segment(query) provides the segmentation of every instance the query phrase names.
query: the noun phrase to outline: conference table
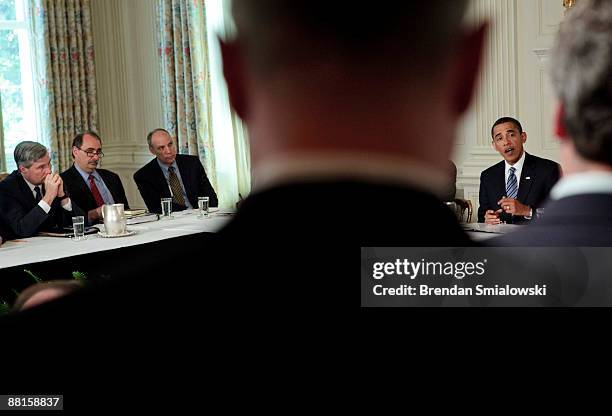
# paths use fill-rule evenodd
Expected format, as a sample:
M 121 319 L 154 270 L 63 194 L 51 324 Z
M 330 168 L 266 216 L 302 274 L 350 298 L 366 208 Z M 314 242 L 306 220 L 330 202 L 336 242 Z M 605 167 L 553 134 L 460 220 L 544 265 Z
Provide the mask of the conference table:
M 176 254 L 176 247 L 194 242 L 190 236 L 198 235 L 198 243 L 207 241 L 206 238 L 221 229 L 233 216 L 231 211 L 212 208 L 209 217 L 198 218 L 198 210 L 188 210 L 172 213 L 172 217 L 131 225 L 128 221 L 127 229 L 130 235 L 118 237 L 102 237 L 104 228 L 102 224 L 97 226 L 102 233 L 87 235 L 84 240 L 76 241 L 72 238 L 40 236 L 9 241 L 0 246 L 0 298 L 12 297 L 11 293 L 21 290 L 32 282 L 32 278 L 25 270 L 31 271 L 43 280 L 62 279 L 71 279 L 73 271 L 82 271 L 94 279 L 104 276 L 108 277 L 153 259 L 161 259 L 171 246 Z M 170 257 L 167 261 L 177 261 Z
M 468 223 L 464 224 L 460 224 L 474 242 L 483 241 L 497 236 L 516 231 L 525 226 L 526 225 L 508 224 L 501 224 L 493 225 L 481 223 Z

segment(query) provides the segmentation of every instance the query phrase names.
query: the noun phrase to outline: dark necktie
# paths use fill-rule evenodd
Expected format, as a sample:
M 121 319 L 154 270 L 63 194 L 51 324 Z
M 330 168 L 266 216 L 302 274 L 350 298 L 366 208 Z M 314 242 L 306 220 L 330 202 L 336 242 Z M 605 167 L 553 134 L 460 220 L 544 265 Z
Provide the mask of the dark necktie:
M 182 188 L 179 181 L 178 177 L 174 171 L 174 167 L 170 166 L 168 169 L 168 179 L 173 196 L 173 202 L 180 205 L 186 205 L 183 197 Z
M 40 187 L 41 186 L 35 186 L 34 190 L 35 190 L 36 195 L 35 197 L 36 203 L 40 202 L 40 201 L 42 198 Z
M 95 183 L 95 179 L 93 175 L 89 175 L 89 179 L 90 187 L 91 191 L 96 203 L 96 206 L 99 207 L 105 204 L 105 203 Z
M 509 174 L 506 187 L 506 194 L 508 198 L 516 199 L 518 192 L 518 186 L 517 179 L 515 173 L 516 169 L 512 166 L 509 170 Z

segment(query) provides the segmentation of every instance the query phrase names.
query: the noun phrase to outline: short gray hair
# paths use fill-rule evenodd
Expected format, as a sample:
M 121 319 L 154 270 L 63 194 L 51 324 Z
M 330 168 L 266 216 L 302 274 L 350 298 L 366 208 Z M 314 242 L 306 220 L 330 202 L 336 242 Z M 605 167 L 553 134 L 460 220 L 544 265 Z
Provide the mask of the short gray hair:
M 14 158 L 17 166 L 22 166 L 28 169 L 36 161 L 40 159 L 45 156 L 48 152 L 46 147 L 40 143 L 29 141 L 23 141 L 18 144 L 15 148 L 14 153 Z
M 564 117 L 563 122 L 568 135 L 573 141 L 577 152 L 586 159 L 612 165 L 612 2 L 608 0 L 582 0 L 568 13 L 557 37 L 551 61 L 553 83 L 558 97 L 564 108 Z

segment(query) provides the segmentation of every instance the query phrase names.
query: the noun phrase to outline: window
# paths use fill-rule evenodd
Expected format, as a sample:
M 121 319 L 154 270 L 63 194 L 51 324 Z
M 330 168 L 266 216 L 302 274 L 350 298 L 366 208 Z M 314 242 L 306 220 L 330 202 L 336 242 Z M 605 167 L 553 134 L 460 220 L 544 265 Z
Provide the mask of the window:
M 24 140 L 40 141 L 37 135 L 37 123 L 34 96 L 33 72 L 30 49 L 28 6 L 28 0 L 0 0 L 0 92 L 1 106 L 0 110 L 2 115 L 4 138 L 5 166 L 0 163 L 1 170 L 11 171 L 16 168 L 13 157 L 14 145 Z

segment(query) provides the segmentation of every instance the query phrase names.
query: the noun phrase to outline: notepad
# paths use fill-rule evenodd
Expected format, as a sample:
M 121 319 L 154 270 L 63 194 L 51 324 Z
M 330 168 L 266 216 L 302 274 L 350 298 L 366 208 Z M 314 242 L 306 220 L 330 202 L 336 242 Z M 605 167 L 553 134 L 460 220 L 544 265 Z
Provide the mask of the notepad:
M 130 210 L 125 210 L 124 212 L 126 216 L 126 218 L 130 218 L 147 214 L 148 213 L 147 209 L 132 209 Z

